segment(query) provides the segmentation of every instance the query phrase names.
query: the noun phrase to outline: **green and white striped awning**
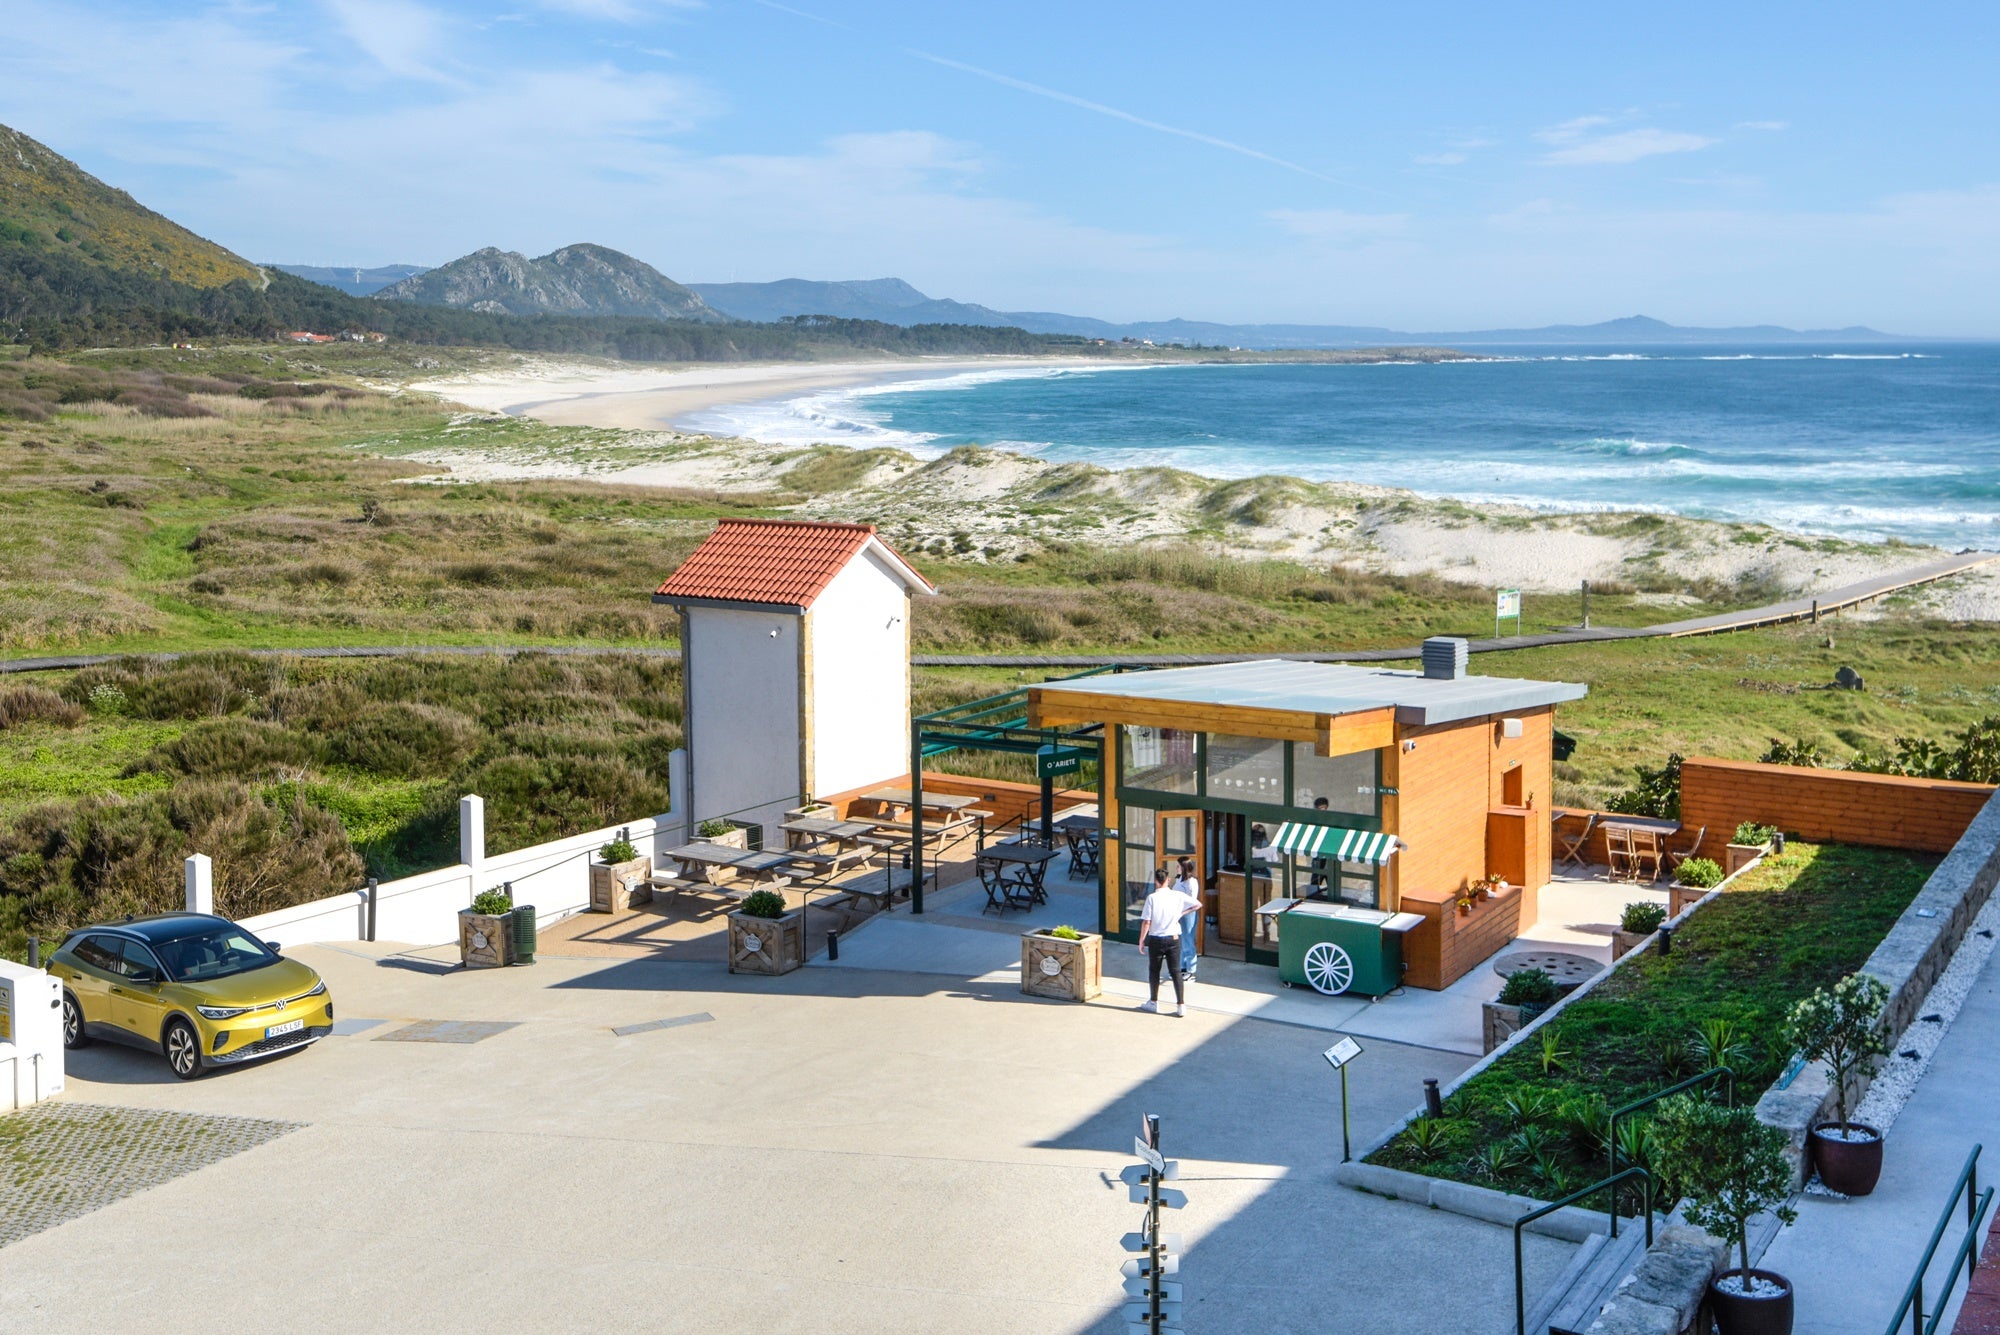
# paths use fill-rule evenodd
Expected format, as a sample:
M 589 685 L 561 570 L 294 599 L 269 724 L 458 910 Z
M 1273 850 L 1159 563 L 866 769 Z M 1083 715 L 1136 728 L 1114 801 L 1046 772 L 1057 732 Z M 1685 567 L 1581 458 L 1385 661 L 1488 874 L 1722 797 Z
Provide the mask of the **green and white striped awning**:
M 1400 846 L 1394 835 L 1337 827 L 1288 822 L 1280 825 L 1271 841 L 1271 847 L 1282 853 L 1355 863 L 1385 864 Z

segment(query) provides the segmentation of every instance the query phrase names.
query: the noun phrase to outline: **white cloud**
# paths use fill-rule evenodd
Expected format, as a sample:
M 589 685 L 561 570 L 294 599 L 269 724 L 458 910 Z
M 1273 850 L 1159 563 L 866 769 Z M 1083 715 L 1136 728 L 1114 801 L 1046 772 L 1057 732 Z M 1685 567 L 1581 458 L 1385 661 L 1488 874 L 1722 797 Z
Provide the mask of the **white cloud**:
M 438 65 L 446 46 L 448 31 L 443 15 L 404 0 L 324 0 L 348 38 L 385 72 L 393 76 L 448 83 L 454 81 Z
M 1267 216 L 1291 235 L 1321 240 L 1358 242 L 1400 234 L 1406 230 L 1410 220 L 1407 214 L 1362 214 L 1339 209 L 1313 210 L 1280 209 L 1268 212 Z
M 542 7 L 549 10 L 572 14 L 585 18 L 625 23 L 635 23 L 657 15 L 663 10 L 685 10 L 700 7 L 701 0 L 540 0 Z
M 1614 132 L 1604 132 L 1615 120 L 1604 116 L 1582 116 L 1538 132 L 1535 137 L 1553 148 L 1539 160 L 1546 165 L 1625 165 L 1656 155 L 1697 151 L 1718 142 L 1711 137 L 1648 127 Z

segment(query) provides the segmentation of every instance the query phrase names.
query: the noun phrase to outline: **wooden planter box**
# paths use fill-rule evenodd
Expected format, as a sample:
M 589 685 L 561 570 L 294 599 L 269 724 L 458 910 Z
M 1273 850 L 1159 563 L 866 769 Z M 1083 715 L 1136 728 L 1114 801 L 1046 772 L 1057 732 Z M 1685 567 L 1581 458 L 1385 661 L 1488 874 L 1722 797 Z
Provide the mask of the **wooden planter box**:
M 1735 874 L 1755 858 L 1770 851 L 1772 846 L 1769 842 L 1759 845 L 1743 845 L 1732 843 L 1725 846 L 1724 876 Z
M 734 912 L 728 916 L 728 968 L 731 973 L 782 975 L 801 967 L 805 961 L 805 927 L 803 910 L 795 910 L 780 918 L 770 919 Z
M 1027 995 L 1082 1002 L 1101 995 L 1103 937 L 1096 934 L 1083 934 L 1075 940 L 1052 936 L 1040 930 L 1023 933 L 1022 940 L 1021 991 Z
M 513 961 L 513 937 L 511 916 L 480 914 L 467 909 L 459 912 L 459 941 L 462 965 L 467 968 L 502 967 Z
M 651 888 L 646 883 L 652 875 L 651 857 L 640 857 L 614 864 L 594 862 L 589 865 L 589 911 L 607 913 L 622 911 L 651 901 Z
M 1674 917 L 1684 912 L 1686 908 L 1700 900 L 1717 887 L 1702 887 L 1686 885 L 1676 881 L 1669 886 L 1669 916 Z
M 1628 932 L 1621 929 L 1613 929 L 1612 938 L 1613 961 L 1621 958 L 1652 937 L 1653 933 Z
M 698 840 L 722 846 L 748 850 L 747 826 L 731 823 L 730 829 L 720 835 L 695 835 Z
M 1527 1022 L 1522 1015 L 1522 1007 L 1504 1004 L 1495 1001 L 1482 1002 L 1482 1023 L 1483 1053 L 1490 1053 Z

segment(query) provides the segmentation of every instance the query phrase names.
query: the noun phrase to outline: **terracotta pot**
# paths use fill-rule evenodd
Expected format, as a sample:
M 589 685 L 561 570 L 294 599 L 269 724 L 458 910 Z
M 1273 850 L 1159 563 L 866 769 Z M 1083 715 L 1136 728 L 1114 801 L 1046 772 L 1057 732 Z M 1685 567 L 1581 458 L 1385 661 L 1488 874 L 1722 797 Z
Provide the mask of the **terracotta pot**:
M 1883 1160 L 1883 1137 L 1877 1128 L 1851 1121 L 1846 1125 L 1849 1132 L 1866 1132 L 1870 1137 L 1857 1142 L 1825 1137 L 1822 1132 L 1828 1130 L 1839 1131 L 1839 1124 L 1835 1122 L 1821 1123 L 1810 1131 L 1809 1142 L 1813 1161 L 1822 1181 L 1828 1188 L 1848 1196 L 1863 1196 L 1873 1191 L 1879 1179 Z
M 1774 1272 L 1754 1268 L 1749 1270 L 1731 1269 L 1719 1273 L 1709 1287 L 1708 1300 L 1720 1335 L 1791 1335 L 1794 1322 L 1794 1295 L 1790 1281 Z M 1782 1286 L 1782 1292 L 1774 1293 L 1766 1292 L 1757 1296 L 1729 1293 L 1718 1287 L 1723 1278 L 1748 1275 L 1765 1284 Z

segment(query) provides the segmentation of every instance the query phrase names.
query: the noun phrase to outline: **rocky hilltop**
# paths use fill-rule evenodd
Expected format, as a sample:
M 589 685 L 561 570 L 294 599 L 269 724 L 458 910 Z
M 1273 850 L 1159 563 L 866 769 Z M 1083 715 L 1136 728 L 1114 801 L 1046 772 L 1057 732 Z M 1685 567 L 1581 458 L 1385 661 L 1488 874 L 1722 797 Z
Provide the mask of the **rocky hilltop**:
M 668 320 L 719 321 L 727 318 L 706 304 L 700 296 L 637 259 L 602 246 L 576 243 L 535 259 L 490 247 L 380 289 L 375 298 L 516 315 L 548 314 L 633 317 Z

